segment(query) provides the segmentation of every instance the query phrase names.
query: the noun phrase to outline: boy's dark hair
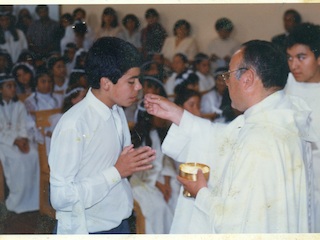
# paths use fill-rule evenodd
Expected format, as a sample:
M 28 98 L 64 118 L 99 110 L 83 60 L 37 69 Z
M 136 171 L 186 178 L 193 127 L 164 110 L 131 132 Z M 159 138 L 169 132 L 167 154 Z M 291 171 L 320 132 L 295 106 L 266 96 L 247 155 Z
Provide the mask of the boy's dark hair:
M 102 37 L 97 40 L 93 45 L 88 52 L 86 60 L 85 70 L 87 74 L 88 78 L 89 84 L 92 88 L 99 89 L 100 87 L 100 80 L 102 77 L 106 77 L 115 84 L 117 83 L 119 78 L 120 78 L 131 68 L 136 67 L 140 67 L 142 62 L 141 56 L 136 47 L 129 43 L 121 39 L 114 37 Z
M 218 31 L 223 29 L 230 32 L 233 30 L 233 23 L 227 18 L 221 18 L 217 20 L 215 24 L 215 29 Z
M 320 55 L 320 25 L 316 25 L 311 23 L 306 22 L 308 23 L 303 23 L 293 28 L 293 29 L 288 36 L 286 40 L 286 49 L 290 48 L 294 45 L 296 44 L 300 44 L 308 46 L 315 56 L 317 59 Z

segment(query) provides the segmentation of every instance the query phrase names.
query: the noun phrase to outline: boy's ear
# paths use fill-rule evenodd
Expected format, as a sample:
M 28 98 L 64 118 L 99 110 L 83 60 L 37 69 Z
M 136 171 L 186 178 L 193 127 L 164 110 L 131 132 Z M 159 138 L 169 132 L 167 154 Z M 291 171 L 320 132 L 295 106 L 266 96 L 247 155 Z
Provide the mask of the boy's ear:
M 100 87 L 105 90 L 109 90 L 111 85 L 114 84 L 109 80 L 110 79 L 106 77 L 102 77 L 100 80 Z

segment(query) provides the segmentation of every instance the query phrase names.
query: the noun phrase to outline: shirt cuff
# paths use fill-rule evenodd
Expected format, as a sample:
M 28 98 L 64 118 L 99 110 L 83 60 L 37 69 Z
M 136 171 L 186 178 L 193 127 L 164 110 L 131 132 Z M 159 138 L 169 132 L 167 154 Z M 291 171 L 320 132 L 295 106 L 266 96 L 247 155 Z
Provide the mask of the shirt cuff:
M 103 175 L 107 182 L 110 187 L 111 188 L 112 188 L 120 182 L 121 182 L 121 177 L 118 171 L 115 167 L 110 167 L 102 172 Z

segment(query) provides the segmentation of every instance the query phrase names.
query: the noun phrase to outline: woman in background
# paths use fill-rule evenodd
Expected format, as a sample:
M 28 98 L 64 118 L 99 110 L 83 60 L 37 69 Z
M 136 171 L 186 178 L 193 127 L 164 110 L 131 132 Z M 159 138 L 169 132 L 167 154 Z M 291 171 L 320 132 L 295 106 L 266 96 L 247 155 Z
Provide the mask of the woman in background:
M 119 27 L 117 14 L 115 10 L 113 8 L 109 7 L 105 8 L 102 14 L 101 21 L 101 26 L 97 33 L 97 34 L 96 38 L 105 37 L 116 37 L 122 29 Z
M 174 36 L 166 38 L 163 46 L 161 51 L 165 59 L 165 64 L 170 67 L 172 63 L 172 59 L 176 53 L 181 53 L 187 56 L 188 60 L 192 63 L 194 56 L 198 53 L 198 49 L 196 41 L 194 37 L 190 36 L 191 30 L 191 26 L 189 22 L 183 19 L 181 19 L 176 22 L 173 29 Z
M 139 29 L 140 23 L 137 17 L 133 14 L 128 14 L 123 18 L 122 23 L 124 27 L 123 31 L 120 31 L 116 36 L 132 44 L 140 51 L 141 51 L 141 35 Z

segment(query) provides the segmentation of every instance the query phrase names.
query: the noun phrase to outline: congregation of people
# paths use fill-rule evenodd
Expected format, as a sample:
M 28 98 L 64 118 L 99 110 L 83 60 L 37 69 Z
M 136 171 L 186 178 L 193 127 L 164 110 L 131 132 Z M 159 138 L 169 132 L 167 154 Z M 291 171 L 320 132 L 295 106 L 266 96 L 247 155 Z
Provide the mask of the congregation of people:
M 216 191 L 241 191 L 242 182 L 233 183 L 240 189 L 222 189 L 222 183 L 213 183 L 216 189 L 209 189 L 208 193 L 200 189 L 200 196 L 181 200 L 183 187 L 178 179 L 180 161 L 186 154 L 176 154 L 174 142 L 182 141 L 176 128 L 178 138 L 173 138 L 170 132 L 174 121 L 149 113 L 143 97 L 148 94 L 156 94 L 178 106 L 186 112 L 204 120 L 203 125 L 225 126 L 229 124 L 233 126 L 230 131 L 240 131 L 238 126 L 240 117 L 247 114 L 246 109 L 233 106 L 229 91 L 233 91 L 226 83 L 232 73 L 237 75 L 240 69 L 228 68 L 232 57 L 244 45 L 233 37 L 234 23 L 226 17 L 218 19 L 213 25 L 218 37 L 210 41 L 206 51 L 200 52 L 196 37 L 192 35 L 192 23 L 185 19 L 178 19 L 171 30 L 173 35 L 161 25 L 160 13 L 154 8 L 147 9 L 144 16 L 147 25 L 141 29 L 141 23 L 138 17 L 133 13 L 128 14 L 120 20 L 115 9 L 107 6 L 102 12 L 100 25 L 96 32 L 86 22 L 86 8 L 75 8 L 73 12 L 61 14 L 59 22 L 49 18 L 49 9 L 47 5 L 37 5 L 35 12 L 38 18 L 34 19 L 28 9 L 22 9 L 14 16 L 12 5 L 1 5 L 0 10 L 0 162 L 3 168 L 6 185 L 6 197 L 1 206 L 12 212 L 21 213 L 39 210 L 39 188 L 40 174 L 37 144 L 46 144 L 48 157 L 50 152 L 50 141 L 55 128 L 64 113 L 84 99 L 90 87 L 86 70 L 86 59 L 91 48 L 98 39 L 105 37 L 119 38 L 133 45 L 141 55 L 142 61 L 140 79 L 142 87 L 137 101 L 130 106 L 122 106 L 129 127 L 132 144 L 136 147 L 148 146 L 156 150 L 156 156 L 151 169 L 134 173 L 128 177 L 134 199 L 138 202 L 145 220 L 145 230 L 147 234 L 190 233 L 320 233 L 320 130 L 320 116 L 318 92 L 320 88 L 320 26 L 312 23 L 304 23 L 298 11 L 290 9 L 283 14 L 285 33 L 277 36 L 270 36 L 270 41 L 281 56 L 287 56 L 287 81 L 278 85 L 284 88 L 284 94 L 302 97 L 310 109 L 310 122 L 314 137 L 304 136 L 306 141 L 311 141 L 310 152 L 307 159 L 297 159 L 294 166 L 286 166 L 295 172 L 295 168 L 301 168 L 299 183 L 286 181 L 297 181 L 296 175 L 284 176 L 279 184 L 305 185 L 297 199 L 294 191 L 284 195 L 279 191 L 279 198 L 288 198 L 289 206 L 281 205 L 282 209 L 269 207 L 273 204 L 262 206 L 252 203 L 257 197 L 250 200 L 250 191 L 242 199 L 229 197 L 237 192 L 227 192 L 226 198 L 218 201 L 211 195 Z M 245 207 L 232 205 L 236 201 L 243 204 L 247 201 L 253 207 L 270 209 L 270 218 L 278 227 L 269 226 L 268 214 L 259 216 L 263 226 L 259 226 L 259 218 L 249 219 L 254 209 L 241 209 L 248 212 L 239 214 L 235 209 Z M 35 111 L 60 109 L 61 113 L 53 115 L 50 119 L 51 127 L 46 128 L 44 137 L 36 126 Z M 207 137 L 210 131 L 190 141 L 195 145 L 189 148 L 194 151 L 187 159 L 198 155 L 204 157 L 204 153 L 198 154 L 196 147 L 201 150 L 208 144 L 198 142 Z M 185 210 L 181 206 L 192 209 L 192 205 L 210 205 L 209 200 L 215 205 L 197 214 L 197 209 L 189 215 L 182 214 Z M 229 176 L 227 170 L 221 170 L 221 175 L 229 179 L 224 181 L 245 181 L 245 175 Z M 181 124 L 188 132 L 188 124 L 195 120 L 185 113 L 181 119 Z M 218 151 L 230 151 L 232 138 L 226 138 Z M 259 178 L 261 189 L 273 189 L 270 185 Z M 248 152 L 242 159 L 253 159 L 249 154 L 253 147 L 247 147 Z M 233 225 L 233 221 L 227 222 L 234 216 L 241 226 Z M 199 230 L 185 230 L 194 223 Z M 210 214 L 214 211 L 222 211 L 205 218 L 200 214 Z M 272 171 L 279 166 L 275 164 L 265 171 Z M 288 132 L 282 136 L 284 140 L 292 133 Z M 285 215 L 279 219 L 271 214 Z M 297 102 L 293 104 L 304 106 L 304 102 Z M 253 224 L 246 228 L 246 220 Z M 220 181 L 216 175 L 212 175 L 215 181 Z M 187 224 L 191 215 L 195 219 Z M 284 151 L 283 159 L 290 154 Z M 279 111 L 279 118 L 285 113 Z M 166 140 L 168 135 L 174 139 Z M 275 118 L 266 114 L 266 118 Z M 270 128 L 271 132 L 279 130 Z M 224 200 L 228 205 L 223 206 Z M 269 194 L 261 191 L 260 194 Z M 284 223 L 287 216 L 288 222 Z

